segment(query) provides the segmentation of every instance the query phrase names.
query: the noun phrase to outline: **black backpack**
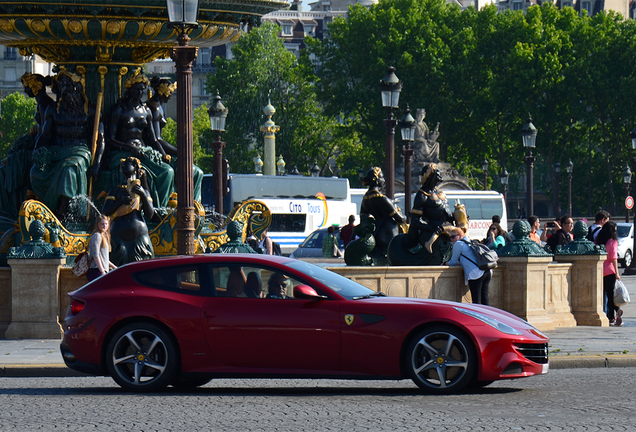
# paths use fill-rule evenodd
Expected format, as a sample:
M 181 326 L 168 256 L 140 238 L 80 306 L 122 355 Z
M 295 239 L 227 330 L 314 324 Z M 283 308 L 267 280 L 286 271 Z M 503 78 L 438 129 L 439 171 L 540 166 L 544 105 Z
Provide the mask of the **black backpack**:
M 272 255 L 282 256 L 282 252 L 280 244 L 277 242 L 272 241 Z
M 591 225 L 588 229 L 588 232 L 585 238 L 588 240 L 592 242 L 595 242 L 594 235 L 596 233 L 601 229 L 600 225 L 593 230 L 592 229 Z
M 477 266 L 481 270 L 489 270 L 497 267 L 498 255 L 496 251 L 492 250 L 487 246 L 483 244 L 479 243 L 473 243 L 463 240 L 462 241 L 468 245 L 475 255 L 476 259 L 476 262 L 464 255 L 461 255 Z

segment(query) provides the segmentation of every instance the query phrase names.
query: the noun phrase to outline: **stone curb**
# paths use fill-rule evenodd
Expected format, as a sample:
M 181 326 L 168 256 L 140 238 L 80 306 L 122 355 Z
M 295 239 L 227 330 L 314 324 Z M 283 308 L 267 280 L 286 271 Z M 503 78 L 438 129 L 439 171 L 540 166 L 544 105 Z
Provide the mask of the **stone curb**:
M 0 365 L 0 377 L 24 378 L 27 377 L 74 377 L 87 376 L 87 375 L 73 370 L 62 364 L 58 365 L 52 365 L 48 364 L 42 365 L 13 364 L 11 365 Z
M 595 356 L 579 356 L 557 357 L 550 357 L 550 369 L 587 368 L 618 367 L 636 367 L 636 356 L 626 355 L 609 356 L 605 355 L 599 355 Z
M 619 367 L 636 367 L 636 356 L 625 355 L 609 356 L 597 355 L 599 356 L 584 356 L 550 357 L 550 369 L 596 368 Z M 75 377 L 90 376 L 79 372 L 75 371 L 62 364 L 31 365 L 21 364 L 12 364 L 8 365 L 0 365 L 0 377 L 20 378 L 33 377 Z

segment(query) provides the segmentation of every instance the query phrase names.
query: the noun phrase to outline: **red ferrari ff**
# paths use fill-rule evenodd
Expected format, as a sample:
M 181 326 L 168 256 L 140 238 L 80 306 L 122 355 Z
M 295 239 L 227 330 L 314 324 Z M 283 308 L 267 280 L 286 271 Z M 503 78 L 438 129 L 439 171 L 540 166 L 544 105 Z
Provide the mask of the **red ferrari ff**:
M 213 254 L 155 259 L 125 265 L 70 293 L 70 304 L 64 323 L 64 337 L 61 348 L 65 363 L 74 370 L 96 375 L 109 375 L 123 388 L 135 391 L 155 391 L 170 385 L 177 387 L 197 387 L 216 377 L 287 377 L 369 379 L 411 379 L 422 389 L 431 393 L 456 392 L 467 386 L 483 386 L 495 381 L 548 373 L 548 338 L 522 319 L 493 307 L 445 301 L 385 296 L 332 272 L 305 262 L 289 258 L 255 254 Z

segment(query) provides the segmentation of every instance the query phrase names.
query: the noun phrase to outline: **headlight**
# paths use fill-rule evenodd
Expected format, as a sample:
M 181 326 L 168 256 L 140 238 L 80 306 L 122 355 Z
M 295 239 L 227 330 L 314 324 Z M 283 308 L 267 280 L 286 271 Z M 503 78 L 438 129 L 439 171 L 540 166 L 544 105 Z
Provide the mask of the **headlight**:
M 522 335 L 522 333 L 514 328 L 495 319 L 473 311 L 461 308 L 455 307 L 456 310 L 460 312 L 470 316 L 481 321 L 502 332 L 503 333 L 513 335 Z

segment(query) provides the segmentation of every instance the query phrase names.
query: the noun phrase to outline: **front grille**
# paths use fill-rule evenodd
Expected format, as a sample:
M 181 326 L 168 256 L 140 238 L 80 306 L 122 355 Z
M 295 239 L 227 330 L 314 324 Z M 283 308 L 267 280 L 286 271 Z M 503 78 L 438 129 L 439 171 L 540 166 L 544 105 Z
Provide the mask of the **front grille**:
M 530 344 L 518 343 L 514 345 L 518 351 L 527 359 L 533 362 L 540 364 L 544 364 L 548 363 L 548 344 Z

